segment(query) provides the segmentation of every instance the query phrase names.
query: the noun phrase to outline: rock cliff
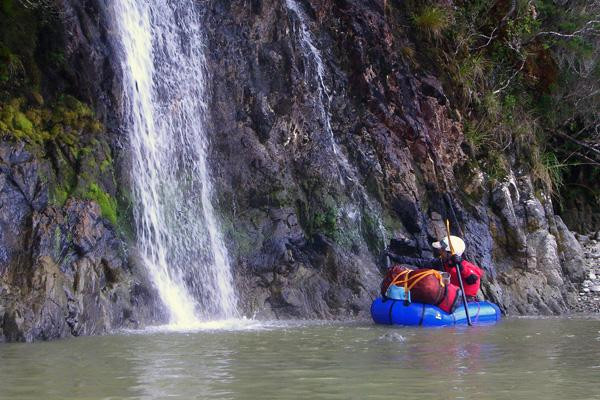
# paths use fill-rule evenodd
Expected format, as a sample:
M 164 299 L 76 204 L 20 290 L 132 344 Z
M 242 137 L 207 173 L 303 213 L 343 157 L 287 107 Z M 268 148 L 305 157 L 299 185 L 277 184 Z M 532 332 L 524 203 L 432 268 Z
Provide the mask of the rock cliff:
M 532 181 L 531 172 L 514 166 L 500 179 L 482 171 L 469 157 L 461 117 L 433 68 L 417 68 L 408 49 L 416 45 L 400 24 L 387 19 L 382 3 L 357 0 L 211 0 L 197 3 L 205 28 L 211 137 L 210 161 L 223 232 L 228 244 L 242 311 L 247 315 L 263 318 L 366 318 L 384 270 L 380 254 L 391 238 L 405 238 L 413 244 L 409 251 L 415 255 L 430 255 L 429 243 L 444 234 L 443 219 L 452 219 L 454 233 L 465 237 L 468 258 L 486 269 L 483 293 L 508 313 L 549 314 L 566 312 L 576 303 L 575 285 L 584 281 L 582 249 L 562 220 L 555 215 L 550 197 Z M 0 340 L 31 340 L 100 333 L 162 320 L 160 306 L 131 245 L 129 219 L 126 134 L 120 131 L 119 69 L 114 61 L 109 17 L 103 1 L 59 1 L 66 76 L 44 87 L 49 96 L 63 90 L 92 106 L 103 127 L 91 143 L 90 134 L 82 132 L 73 147 L 89 149 L 67 158 L 60 138 L 43 142 L 40 152 L 6 130 L 0 148 Z
M 535 189 L 528 172 L 513 170 L 502 180 L 493 179 L 474 167 L 463 150 L 465 139 L 460 119 L 437 77 L 415 71 L 402 49 L 411 43 L 404 30 L 387 22 L 381 4 L 358 1 L 264 1 L 251 3 L 212 1 L 206 11 L 210 71 L 212 75 L 213 163 L 222 212 L 236 263 L 236 271 L 249 308 L 269 317 L 338 317 L 365 316 L 382 274 L 378 258 L 386 240 L 399 236 L 415 242 L 415 254 L 429 255 L 429 243 L 444 233 L 442 216 L 454 220 L 456 234 L 464 232 L 470 258 L 486 269 L 484 293 L 509 313 L 558 313 L 567 311 L 575 293 L 571 283 L 583 280 L 582 249 L 559 217 L 555 217 L 550 197 Z
M 0 341 L 23 341 L 105 333 L 118 328 L 135 328 L 151 321 L 163 321 L 160 305 L 142 267 L 136 263 L 135 250 L 129 248 L 131 232 L 128 222 L 131 204 L 119 175 L 121 156 L 116 152 L 118 137 L 114 132 L 116 114 L 110 110 L 115 99 L 112 89 L 118 87 L 114 70 L 107 65 L 110 49 L 101 28 L 92 21 L 99 18 L 99 9 L 90 4 L 62 2 L 49 8 L 29 9 L 16 2 L 3 2 L 1 10 L 3 21 L 0 44 L 8 62 L 24 68 L 10 69 L 7 78 L 0 80 Z M 95 107 L 95 112 L 76 97 Z
M 117 237 L 109 221 L 102 217 L 99 205 L 92 201 L 69 199 L 63 207 L 49 205 L 48 183 L 43 181 L 51 174 L 49 165 L 25 150 L 22 145 L 0 143 L 0 221 L 2 245 L 2 257 L 0 267 L 0 340 L 21 341 L 106 333 L 115 328 L 138 327 L 140 323 L 151 319 L 155 306 L 152 292 L 144 276 L 128 259 L 125 244 Z

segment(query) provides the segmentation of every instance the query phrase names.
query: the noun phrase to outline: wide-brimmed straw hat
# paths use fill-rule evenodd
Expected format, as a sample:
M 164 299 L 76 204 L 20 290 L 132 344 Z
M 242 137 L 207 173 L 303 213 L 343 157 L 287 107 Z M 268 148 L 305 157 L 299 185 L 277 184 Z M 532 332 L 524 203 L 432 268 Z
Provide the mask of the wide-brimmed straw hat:
M 465 250 L 466 246 L 463 240 L 459 237 L 450 235 L 450 237 L 453 249 L 455 254 L 461 256 Z M 448 242 L 448 237 L 445 237 L 439 241 L 432 243 L 432 247 L 446 251 L 450 253 L 450 246 Z

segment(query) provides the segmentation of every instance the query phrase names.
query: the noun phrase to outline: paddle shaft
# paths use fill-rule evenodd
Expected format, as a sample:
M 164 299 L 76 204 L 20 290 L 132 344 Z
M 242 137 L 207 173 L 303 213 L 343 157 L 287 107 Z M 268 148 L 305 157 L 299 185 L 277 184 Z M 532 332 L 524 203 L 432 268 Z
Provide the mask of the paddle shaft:
M 464 307 L 468 325 L 472 327 L 472 324 L 469 313 L 467 300 L 465 292 L 461 275 L 461 272 L 458 266 L 454 267 L 457 268 L 457 274 L 460 288 L 462 296 L 463 302 Z
M 461 271 L 458 265 L 454 265 L 457 271 L 457 277 L 459 284 L 462 296 L 463 303 L 466 317 L 468 325 L 472 327 L 472 324 L 469 313 L 467 300 L 462 279 Z M 455 255 L 454 250 L 451 240 L 450 235 L 450 229 L 449 220 L 446 220 L 446 227 L 448 239 L 449 247 L 450 245 L 451 255 Z

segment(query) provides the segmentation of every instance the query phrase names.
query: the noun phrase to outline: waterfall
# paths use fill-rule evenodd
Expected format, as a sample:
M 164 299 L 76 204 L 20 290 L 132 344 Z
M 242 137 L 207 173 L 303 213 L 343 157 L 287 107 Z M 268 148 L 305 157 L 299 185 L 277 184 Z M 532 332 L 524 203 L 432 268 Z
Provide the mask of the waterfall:
M 322 57 L 308 26 L 308 17 L 296 0 L 285 0 L 286 7 L 295 15 L 299 22 L 299 42 L 305 62 L 308 66 L 312 65 L 316 73 L 317 93 L 316 107 L 318 116 L 323 124 L 331 145 L 331 149 L 337 162 L 340 173 L 340 183 L 349 189 L 353 201 L 360 204 L 366 209 L 374 214 L 379 215 L 378 209 L 369 198 L 364 188 L 345 155 L 340 149 L 336 141 L 331 124 L 331 115 L 330 110 L 331 104 L 331 91 L 326 83 L 325 69 Z M 345 211 L 349 219 L 360 224 L 357 218 L 359 212 L 351 207 Z M 378 231 L 383 243 L 387 242 L 385 229 L 380 219 L 377 218 Z M 312 78 L 308 75 L 311 68 L 306 68 L 307 79 Z
M 169 312 L 171 325 L 192 326 L 201 320 L 234 317 L 236 302 L 226 248 L 223 243 L 211 202 L 212 192 L 207 160 L 206 103 L 206 74 L 203 47 L 204 39 L 194 0 L 169 1 L 161 0 L 113 0 L 112 9 L 123 77 L 124 128 L 128 133 L 132 160 L 131 171 L 137 244 L 146 266 L 162 300 Z
M 296 15 L 300 22 L 300 44 L 306 61 L 310 64 L 312 59 L 315 65 L 317 82 L 318 107 L 319 115 L 324 125 L 329 138 L 332 150 L 335 156 L 338 156 L 339 150 L 333 134 L 333 130 L 331 126 L 331 119 L 329 114 L 330 92 L 325 82 L 325 71 L 320 51 L 315 45 L 311 34 L 306 23 L 307 18 L 304 12 L 296 2 L 295 0 L 286 0 L 286 7 Z

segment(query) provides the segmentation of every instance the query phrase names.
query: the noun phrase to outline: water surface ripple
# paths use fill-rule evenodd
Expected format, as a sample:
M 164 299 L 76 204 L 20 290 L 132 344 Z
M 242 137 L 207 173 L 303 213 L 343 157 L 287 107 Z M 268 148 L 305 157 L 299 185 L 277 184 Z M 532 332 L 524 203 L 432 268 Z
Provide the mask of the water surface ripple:
M 320 322 L 268 323 L 245 322 L 239 326 L 229 323 L 198 326 L 196 330 L 181 332 L 159 330 L 31 344 L 10 344 L 0 346 L 0 399 L 300 399 L 417 399 L 600 399 L 600 317 L 578 317 L 566 319 L 511 319 L 496 326 L 448 329 L 423 329 L 389 328 L 363 323 L 345 324 Z

